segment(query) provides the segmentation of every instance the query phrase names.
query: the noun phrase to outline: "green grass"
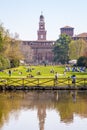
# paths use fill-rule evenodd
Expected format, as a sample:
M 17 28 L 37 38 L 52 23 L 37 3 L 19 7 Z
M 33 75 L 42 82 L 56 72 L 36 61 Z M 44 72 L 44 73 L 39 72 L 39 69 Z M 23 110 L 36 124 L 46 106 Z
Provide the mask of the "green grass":
M 65 68 L 65 66 L 45 66 L 47 67 L 43 66 L 20 66 L 17 68 L 13 68 L 11 69 L 12 73 L 12 74 L 10 77 L 8 73 L 9 69 L 5 70 L 2 72 L 0 72 L 0 85 L 7 85 L 5 84 L 12 86 L 10 85 L 18 86 L 22 86 L 24 84 L 26 86 L 38 86 L 38 84 L 39 82 L 39 85 L 44 86 L 54 86 L 54 83 L 55 79 L 53 79 L 55 76 L 55 74 L 57 71 L 59 75 L 57 85 L 62 86 L 67 86 L 69 82 L 70 86 L 72 83 L 72 78 L 68 79 L 68 77 L 70 77 L 74 74 L 75 74 L 77 78 L 76 81 L 77 86 L 80 85 L 84 86 L 84 81 L 86 86 L 87 84 L 87 79 L 85 82 L 84 79 L 78 79 L 81 78 L 87 78 L 87 72 L 75 72 L 69 71 L 71 72 L 66 72 L 66 76 L 64 76 L 64 73 L 63 75 Z M 34 78 L 30 78 L 27 76 L 32 75 L 34 76 Z M 53 68 L 54 72 L 54 73 L 50 73 L 50 72 Z M 28 69 L 31 69 L 31 72 L 27 72 Z M 37 74 L 37 72 L 40 72 L 40 75 Z M 22 72 L 22 74 L 19 73 Z M 26 78 L 27 77 L 29 78 Z M 64 79 L 65 78 L 67 79 Z
M 53 78 L 55 75 L 55 72 L 58 72 L 59 74 L 59 78 L 64 78 L 63 72 L 64 73 L 65 66 L 45 66 L 47 67 L 43 66 L 21 66 L 17 68 L 13 68 L 11 69 L 12 73 L 11 77 L 15 78 L 16 77 L 26 77 L 30 74 L 34 76 L 36 78 L 41 78 L 39 77 L 44 78 Z M 70 77 L 74 74 L 75 74 L 77 78 L 87 78 L 87 71 L 85 72 L 75 72 L 69 71 L 71 72 L 66 72 L 66 78 L 69 77 Z M 2 72 L 0 72 L 0 77 L 9 77 L 8 73 L 8 69 L 6 70 L 5 70 Z M 29 67 L 32 71 L 30 72 L 26 72 Z M 50 72 L 53 68 L 54 72 L 54 73 L 50 73 Z M 38 70 L 40 73 L 40 75 L 37 74 Z M 22 74 L 19 73 L 22 72 Z

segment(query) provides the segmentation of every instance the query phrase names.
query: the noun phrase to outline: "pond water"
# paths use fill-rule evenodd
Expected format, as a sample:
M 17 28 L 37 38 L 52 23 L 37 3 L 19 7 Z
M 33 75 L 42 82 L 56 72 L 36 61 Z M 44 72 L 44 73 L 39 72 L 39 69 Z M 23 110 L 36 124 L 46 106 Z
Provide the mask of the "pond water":
M 62 91 L 28 91 L 22 92 L 24 91 L 8 92 L 0 92 L 0 130 L 87 130 L 87 91 L 67 91 L 60 90 Z

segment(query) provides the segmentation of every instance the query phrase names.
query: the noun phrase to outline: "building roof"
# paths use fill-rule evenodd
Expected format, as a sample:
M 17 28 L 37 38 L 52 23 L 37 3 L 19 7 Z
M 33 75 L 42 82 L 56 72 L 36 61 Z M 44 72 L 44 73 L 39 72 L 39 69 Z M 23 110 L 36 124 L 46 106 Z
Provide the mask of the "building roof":
M 87 37 L 87 32 L 86 32 L 79 34 L 74 37 Z
M 74 28 L 69 26 L 65 26 L 61 28 L 72 28 L 72 29 Z

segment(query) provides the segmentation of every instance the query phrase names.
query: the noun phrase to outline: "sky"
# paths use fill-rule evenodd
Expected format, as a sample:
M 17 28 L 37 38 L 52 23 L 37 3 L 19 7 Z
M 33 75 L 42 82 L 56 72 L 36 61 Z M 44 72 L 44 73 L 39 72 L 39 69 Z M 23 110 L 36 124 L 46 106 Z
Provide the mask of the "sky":
M 69 26 L 74 27 L 74 34 L 79 34 L 85 32 L 87 32 L 87 0 L 0 0 L 0 23 L 3 23 L 4 27 L 9 30 L 9 31 L 11 34 L 18 33 L 21 40 L 37 40 L 37 31 L 39 27 L 39 18 L 41 14 L 42 11 L 45 19 L 45 27 L 47 31 L 47 40 L 57 40 L 60 34 L 60 28 L 65 26 Z

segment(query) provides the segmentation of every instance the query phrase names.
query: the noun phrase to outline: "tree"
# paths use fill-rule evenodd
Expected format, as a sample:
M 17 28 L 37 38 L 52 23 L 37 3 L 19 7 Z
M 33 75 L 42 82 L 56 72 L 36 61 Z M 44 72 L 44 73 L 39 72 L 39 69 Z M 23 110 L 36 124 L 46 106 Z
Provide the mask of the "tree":
M 3 24 L 0 24 L 0 70 L 2 70 L 10 67 L 10 62 L 8 58 L 7 59 L 7 55 L 6 57 L 4 52 L 6 48 L 6 47 L 8 44 L 8 39 L 10 38 L 9 35 L 8 31 L 4 29 L 6 28 L 3 27 Z
M 0 54 L 2 52 L 3 48 L 3 34 L 4 30 L 2 26 L 2 24 L 0 24 Z
M 20 50 L 20 41 L 19 40 L 11 39 L 10 43 L 9 43 L 7 48 L 5 52 L 5 56 L 6 54 L 7 56 L 8 57 L 10 61 L 11 67 L 15 67 L 19 66 L 19 61 L 23 58 L 22 54 Z
M 1 70 L 5 69 L 10 68 L 10 63 L 9 59 L 8 59 L 5 57 L 1 55 L 0 56 L 0 70 Z
M 87 46 L 87 43 L 82 39 L 78 39 L 80 40 L 72 41 L 70 42 L 69 47 L 69 58 L 72 59 L 77 59 L 82 56 L 86 54 L 83 54 L 87 51 L 85 51 L 85 47 Z
M 5 49 L 6 51 L 6 49 L 11 38 L 9 32 L 9 31 L 4 28 L 3 24 L 0 24 L 0 54 L 2 54 L 3 56 Z
M 16 33 L 13 39 L 12 37 L 11 37 L 8 29 L 7 31 L 3 26 L 4 25 L 0 24 L 0 53 L 1 57 L 5 58 L 3 57 L 5 57 L 10 60 L 10 64 L 12 62 L 13 64 L 13 61 L 15 66 L 15 64 L 18 65 L 19 64 L 19 60 L 23 59 L 22 58 L 22 55 L 20 49 L 20 43 L 21 43 L 19 39 L 18 38 L 18 34 Z M 2 59 L 0 62 L 3 61 Z M 2 64 L 1 62 L 0 64 Z
M 69 50 L 69 44 L 71 40 L 71 39 L 68 35 L 64 34 L 63 34 L 61 35 L 60 35 L 59 39 L 55 42 L 53 50 L 54 56 L 54 61 L 60 63 L 62 63 L 63 64 L 68 62 L 69 58 L 68 54 Z
M 87 57 L 83 56 L 81 58 L 80 56 L 78 60 L 77 61 L 77 65 L 79 66 L 83 66 L 87 67 Z
M 87 57 L 87 44 L 84 50 L 83 56 Z
M 11 68 L 18 67 L 20 63 L 18 59 L 11 59 L 10 62 Z
M 6 54 L 8 58 L 11 59 L 16 59 L 20 60 L 22 58 L 22 54 L 21 54 L 19 46 L 20 43 L 21 42 L 14 39 L 11 39 L 11 40 L 5 52 L 5 56 Z

